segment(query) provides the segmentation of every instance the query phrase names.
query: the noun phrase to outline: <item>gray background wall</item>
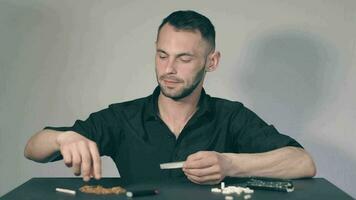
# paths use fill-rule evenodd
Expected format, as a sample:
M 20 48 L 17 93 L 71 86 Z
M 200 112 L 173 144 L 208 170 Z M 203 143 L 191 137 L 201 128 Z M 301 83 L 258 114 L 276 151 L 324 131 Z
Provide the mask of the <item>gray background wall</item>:
M 319 0 L 277 0 L 259 1 L 255 0 L 237 1 L 93 1 L 84 0 L 68 1 L 28 0 L 24 1 L 0 0 L 0 196 L 33 177 L 44 176 L 72 176 L 71 171 L 60 162 L 43 165 L 26 160 L 23 156 L 24 145 L 31 135 L 46 125 L 72 125 L 75 119 L 84 119 L 92 112 L 104 108 L 109 104 L 145 96 L 151 93 L 156 84 L 154 73 L 154 44 L 157 28 L 163 17 L 177 9 L 194 9 L 210 17 L 217 29 L 217 48 L 223 52 L 219 70 L 208 75 L 206 89 L 211 95 L 241 101 L 270 123 L 300 141 L 313 156 L 317 164 L 319 177 L 324 177 L 355 197 L 356 173 L 356 134 L 356 96 L 354 86 L 356 82 L 356 1 L 340 0 L 323 1 Z M 118 176 L 117 170 L 110 159 L 104 158 L 104 176 Z

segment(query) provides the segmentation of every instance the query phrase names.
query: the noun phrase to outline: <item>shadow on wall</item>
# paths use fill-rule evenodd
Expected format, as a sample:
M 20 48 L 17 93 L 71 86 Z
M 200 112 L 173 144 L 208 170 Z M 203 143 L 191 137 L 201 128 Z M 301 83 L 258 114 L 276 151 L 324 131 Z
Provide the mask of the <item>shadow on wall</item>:
M 325 94 L 331 88 L 325 88 L 325 84 L 327 84 L 329 72 L 332 77 L 335 72 L 336 55 L 330 46 L 325 42 L 311 34 L 299 31 L 291 30 L 287 31 L 278 31 L 271 34 L 263 32 L 263 36 L 256 37 L 242 50 L 244 53 L 240 59 L 239 70 L 237 81 L 243 93 L 248 97 L 248 101 L 259 114 L 268 118 L 282 120 L 277 123 L 282 124 L 286 130 L 292 130 L 309 121 L 317 110 Z
M 239 64 L 235 73 L 238 75 L 235 84 L 240 86 L 241 92 L 247 98 L 247 102 L 252 106 L 254 111 L 269 123 L 276 123 L 279 130 L 301 141 L 304 146 L 311 152 L 316 162 L 319 176 L 326 178 L 356 198 L 356 193 L 353 188 L 355 184 L 356 175 L 355 171 L 356 161 L 351 154 L 342 150 L 342 144 L 330 140 L 330 138 L 337 137 L 338 133 L 328 132 L 320 134 L 313 134 L 311 129 L 306 133 L 308 125 L 313 121 L 320 120 L 320 114 L 322 110 L 327 110 L 332 97 L 341 89 L 343 69 L 338 60 L 338 50 L 319 37 L 309 33 L 292 30 L 276 31 L 255 37 L 242 49 L 243 53 L 239 60 Z M 323 123 L 335 123 L 327 121 Z M 329 115 L 333 115 L 330 110 Z M 323 137 L 326 133 L 328 137 Z

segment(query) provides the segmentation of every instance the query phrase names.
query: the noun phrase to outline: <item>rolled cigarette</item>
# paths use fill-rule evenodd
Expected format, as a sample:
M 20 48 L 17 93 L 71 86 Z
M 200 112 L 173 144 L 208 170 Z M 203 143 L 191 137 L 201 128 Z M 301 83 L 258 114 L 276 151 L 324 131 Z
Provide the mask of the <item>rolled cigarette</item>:
M 182 168 L 184 163 L 184 161 L 180 162 L 178 162 L 164 163 L 160 164 L 160 168 L 163 169 L 175 169 Z
M 56 191 L 59 192 L 60 192 L 68 194 L 75 195 L 76 193 L 76 191 L 62 188 L 56 188 Z

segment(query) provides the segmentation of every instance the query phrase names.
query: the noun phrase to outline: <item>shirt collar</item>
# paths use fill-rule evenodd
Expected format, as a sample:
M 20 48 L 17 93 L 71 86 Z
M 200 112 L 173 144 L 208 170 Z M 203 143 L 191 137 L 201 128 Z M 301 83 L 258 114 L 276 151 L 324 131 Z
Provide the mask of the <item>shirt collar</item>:
M 159 114 L 158 103 L 158 98 L 160 94 L 160 88 L 158 85 L 154 90 L 152 96 L 151 94 L 148 98 L 147 104 L 145 109 L 144 118 L 146 120 L 158 119 L 159 117 L 158 112 Z M 199 109 L 198 110 L 196 114 L 199 117 L 205 114 L 211 114 L 213 110 L 212 107 L 211 102 L 211 96 L 207 95 L 203 87 L 201 94 L 198 104 Z

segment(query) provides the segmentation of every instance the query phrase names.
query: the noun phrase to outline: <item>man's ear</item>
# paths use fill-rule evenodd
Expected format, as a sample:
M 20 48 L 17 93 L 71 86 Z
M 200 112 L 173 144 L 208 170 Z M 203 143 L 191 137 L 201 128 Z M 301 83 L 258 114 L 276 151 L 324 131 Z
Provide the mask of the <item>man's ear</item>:
M 206 67 L 206 72 L 211 72 L 216 70 L 218 66 L 220 58 L 221 55 L 219 51 L 215 51 L 209 55 L 208 56 L 208 65 Z

